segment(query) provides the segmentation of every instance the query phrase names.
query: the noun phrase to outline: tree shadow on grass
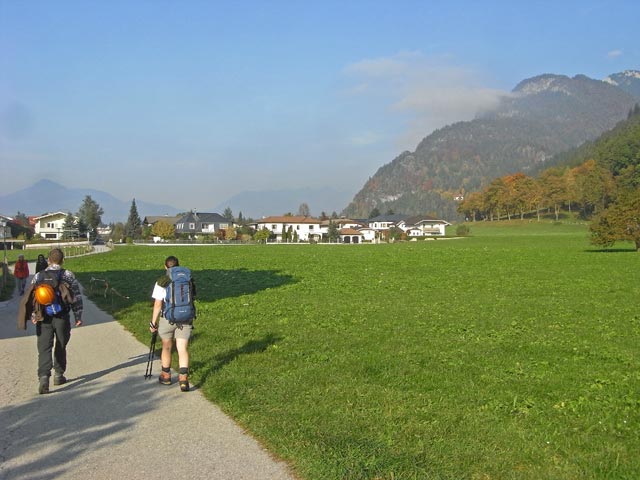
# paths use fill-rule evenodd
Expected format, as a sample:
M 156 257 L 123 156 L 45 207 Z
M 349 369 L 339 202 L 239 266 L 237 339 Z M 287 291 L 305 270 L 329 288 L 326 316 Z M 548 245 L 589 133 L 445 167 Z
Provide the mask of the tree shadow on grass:
M 157 270 L 149 271 L 112 270 L 100 272 L 81 272 L 75 273 L 84 287 L 84 293 L 101 308 L 115 314 L 140 302 L 147 302 L 152 305 L 151 295 L 155 281 L 162 276 L 162 272 Z M 192 274 L 196 285 L 196 300 L 203 302 L 211 302 L 226 298 L 251 294 L 264 290 L 279 287 L 296 282 L 293 276 L 274 270 L 249 270 L 245 269 L 225 270 L 210 270 L 193 270 Z
M 263 338 L 255 340 L 250 340 L 240 347 L 218 354 L 202 360 L 192 360 L 190 368 L 193 371 L 198 372 L 199 383 L 193 386 L 196 388 L 205 383 L 209 377 L 219 371 L 242 355 L 246 355 L 265 352 L 271 346 L 282 340 L 282 337 L 269 332 Z
M 631 247 L 629 248 L 608 248 L 592 249 L 588 249 L 584 251 L 587 253 L 638 253 L 638 252 L 635 248 Z

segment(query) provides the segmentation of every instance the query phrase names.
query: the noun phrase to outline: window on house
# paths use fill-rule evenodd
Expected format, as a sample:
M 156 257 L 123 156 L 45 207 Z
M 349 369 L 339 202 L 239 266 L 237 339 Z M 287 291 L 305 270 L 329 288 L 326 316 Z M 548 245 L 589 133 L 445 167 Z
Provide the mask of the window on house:
M 220 225 L 220 229 L 224 229 L 228 228 L 228 224 L 227 223 L 223 223 L 221 224 Z
M 47 228 L 55 228 L 55 224 L 51 222 L 48 222 L 46 225 Z
M 309 230 L 313 230 L 314 229 L 314 225 L 310 225 L 309 228 Z
M 209 224 L 203 223 L 201 228 L 203 229 L 201 230 L 205 230 L 209 228 Z
M 190 223 L 189 226 L 190 229 L 195 229 L 195 223 Z

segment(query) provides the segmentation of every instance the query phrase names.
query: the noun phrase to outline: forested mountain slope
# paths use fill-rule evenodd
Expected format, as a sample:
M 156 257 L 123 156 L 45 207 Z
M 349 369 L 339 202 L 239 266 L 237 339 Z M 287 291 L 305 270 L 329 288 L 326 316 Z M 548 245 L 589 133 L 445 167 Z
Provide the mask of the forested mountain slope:
M 374 207 L 383 212 L 390 210 L 407 214 L 430 214 L 450 220 L 457 218 L 455 196 L 478 190 L 495 178 L 510 173 L 520 172 L 529 173 L 539 169 L 558 153 L 574 148 L 612 128 L 627 116 L 639 99 L 611 83 L 591 79 L 582 75 L 571 78 L 564 76 L 547 74 L 522 81 L 496 110 L 468 122 L 460 122 L 435 131 L 424 139 L 413 152 L 404 152 L 391 162 L 381 167 L 356 195 L 344 213 L 352 217 L 366 217 Z
M 557 155 L 545 168 L 558 167 L 556 168 L 575 167 L 589 160 L 595 160 L 599 165 L 608 170 L 616 177 L 622 174 L 627 167 L 640 167 L 640 103 L 636 105 L 626 120 L 620 122 L 612 129 L 604 133 L 595 140 L 587 142 L 579 147 Z

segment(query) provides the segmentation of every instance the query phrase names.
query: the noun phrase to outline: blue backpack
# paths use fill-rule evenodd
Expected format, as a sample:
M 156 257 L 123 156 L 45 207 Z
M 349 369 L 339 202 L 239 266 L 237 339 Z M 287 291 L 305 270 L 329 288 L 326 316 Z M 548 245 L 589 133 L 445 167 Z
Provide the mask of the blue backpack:
M 191 323 L 196 317 L 196 311 L 194 301 L 195 290 L 191 275 L 191 271 L 185 267 L 176 266 L 168 269 L 167 274 L 170 280 L 169 284 L 166 287 L 166 294 L 163 307 L 163 316 L 171 323 L 180 324 Z

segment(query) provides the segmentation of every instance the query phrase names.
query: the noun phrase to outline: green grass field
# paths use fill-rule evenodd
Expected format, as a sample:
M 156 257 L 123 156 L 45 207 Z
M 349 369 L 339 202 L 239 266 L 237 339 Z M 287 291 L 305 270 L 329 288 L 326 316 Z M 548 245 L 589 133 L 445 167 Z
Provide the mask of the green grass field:
M 640 477 L 640 301 L 640 256 L 629 243 L 607 252 L 589 245 L 586 225 L 518 222 L 496 224 L 471 224 L 471 238 L 375 245 L 274 245 L 185 247 L 120 247 L 111 253 L 67 260 L 67 267 L 75 271 L 93 300 L 112 313 L 141 340 L 141 354 L 148 348 L 152 287 L 167 254 L 175 254 L 194 271 L 199 293 L 196 335 L 191 346 L 193 383 L 278 456 L 288 461 L 302 479 L 636 479 Z M 106 297 L 103 279 L 109 282 Z

